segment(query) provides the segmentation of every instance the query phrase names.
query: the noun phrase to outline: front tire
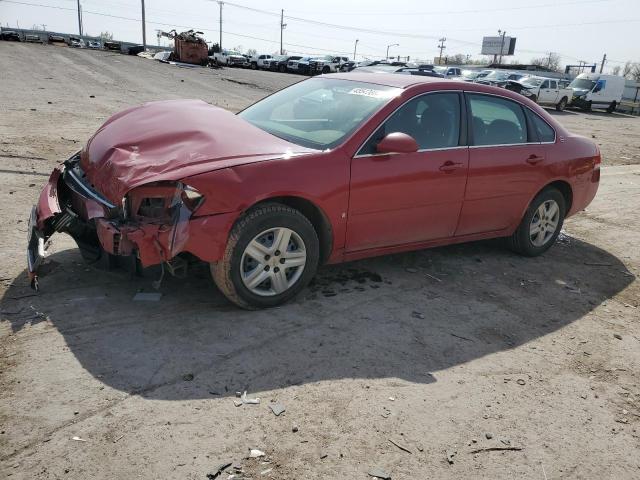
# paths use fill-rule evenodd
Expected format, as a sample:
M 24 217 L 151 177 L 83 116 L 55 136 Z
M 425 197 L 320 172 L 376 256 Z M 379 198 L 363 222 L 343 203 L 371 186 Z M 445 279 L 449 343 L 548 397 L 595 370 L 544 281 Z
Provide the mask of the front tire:
M 556 110 L 562 112 L 566 108 L 567 102 L 567 98 L 565 97 L 563 97 L 560 102 L 556 105 Z
M 313 226 L 305 216 L 297 210 L 282 204 L 273 203 L 260 206 L 250 211 L 236 223 L 230 234 L 223 258 L 218 262 L 211 264 L 211 270 L 214 281 L 220 290 L 229 300 L 242 308 L 249 309 L 267 308 L 283 304 L 299 293 L 315 275 L 319 260 L 319 242 L 317 234 Z
M 520 224 L 512 236 L 507 238 L 507 243 L 510 249 L 522 255 L 531 257 L 541 255 L 553 245 L 562 228 L 566 212 L 566 202 L 561 192 L 554 188 L 546 188 L 535 197 L 529 206 Z
M 322 69 L 322 74 L 326 74 L 330 73 L 330 69 L 329 66 L 324 66 Z

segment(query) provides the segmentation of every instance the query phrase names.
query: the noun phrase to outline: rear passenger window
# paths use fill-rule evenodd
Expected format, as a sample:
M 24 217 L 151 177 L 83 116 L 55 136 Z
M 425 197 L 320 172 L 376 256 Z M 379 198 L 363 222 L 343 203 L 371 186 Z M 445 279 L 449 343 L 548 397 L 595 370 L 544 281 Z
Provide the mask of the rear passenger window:
M 468 94 L 472 118 L 473 145 L 494 145 L 519 144 L 527 142 L 527 133 L 525 117 L 521 106 L 517 103 L 507 99 L 483 95 Z
M 529 117 L 533 124 L 534 128 L 537 133 L 540 142 L 555 142 L 555 131 L 541 118 L 533 112 L 529 112 Z
M 396 132 L 406 133 L 415 139 L 421 150 L 454 147 L 458 146 L 460 131 L 460 96 L 456 93 L 434 93 L 420 96 L 408 102 L 398 110 L 382 124 L 358 153 L 360 155 L 377 153 L 376 146 L 378 142 L 388 134 Z

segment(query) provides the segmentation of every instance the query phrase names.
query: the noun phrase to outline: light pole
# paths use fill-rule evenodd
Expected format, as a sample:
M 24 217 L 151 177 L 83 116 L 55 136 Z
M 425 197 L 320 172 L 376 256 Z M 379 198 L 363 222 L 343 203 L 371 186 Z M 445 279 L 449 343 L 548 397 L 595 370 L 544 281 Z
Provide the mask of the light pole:
M 391 45 L 387 45 L 386 56 L 387 61 L 389 57 L 389 48 L 395 46 L 399 46 L 399 44 L 389 44 Z
M 353 60 L 355 63 L 356 57 L 357 45 L 359 41 L 359 39 L 356 39 L 355 42 L 354 49 Z

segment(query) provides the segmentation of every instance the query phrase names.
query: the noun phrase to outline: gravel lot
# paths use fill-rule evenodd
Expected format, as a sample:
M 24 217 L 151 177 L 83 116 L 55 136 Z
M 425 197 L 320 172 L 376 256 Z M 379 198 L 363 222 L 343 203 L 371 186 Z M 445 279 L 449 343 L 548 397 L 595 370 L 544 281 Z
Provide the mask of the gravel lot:
M 502 249 L 499 242 L 481 242 L 383 257 L 323 268 L 317 280 L 293 303 L 268 311 L 246 312 L 232 307 L 213 286 L 206 267 L 193 270 L 187 280 L 165 279 L 160 302 L 133 302 L 135 292 L 152 290 L 150 278 L 132 278 L 124 272 L 103 273 L 83 264 L 72 240 L 64 235 L 55 237 L 37 296 L 27 286 L 24 253 L 28 213 L 52 167 L 75 151 L 110 114 L 136 103 L 157 99 L 198 98 L 234 111 L 302 77 L 261 71 L 184 69 L 138 58 L 103 52 L 0 42 L 0 455 L 0 477 L 54 479 L 171 478 L 202 479 L 229 460 L 251 478 L 369 478 L 366 472 L 379 467 L 396 479 L 446 478 L 640 478 L 640 287 L 640 119 L 614 114 L 564 112 L 556 117 L 573 130 L 600 142 L 604 166 L 600 192 L 588 210 L 568 220 L 562 240 L 544 256 L 527 260 Z M 236 390 L 261 399 L 258 405 L 234 406 Z M 247 459 L 250 447 L 265 451 L 266 457 Z M 287 409 L 277 417 L 269 407 L 277 401 Z

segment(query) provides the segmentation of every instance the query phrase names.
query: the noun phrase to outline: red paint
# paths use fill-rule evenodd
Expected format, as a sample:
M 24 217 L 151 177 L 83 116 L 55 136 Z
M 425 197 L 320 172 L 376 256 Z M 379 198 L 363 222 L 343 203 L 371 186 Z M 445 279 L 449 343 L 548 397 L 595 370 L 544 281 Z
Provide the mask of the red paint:
M 123 254 L 137 251 L 143 265 L 157 264 L 187 251 L 208 262 L 220 260 L 230 231 L 238 217 L 257 202 L 283 197 L 296 197 L 315 205 L 331 227 L 332 247 L 328 260 L 332 263 L 388 253 L 508 235 L 515 230 L 532 198 L 551 182 L 565 182 L 573 192 L 569 216 L 585 208 L 597 193 L 601 153 L 590 140 L 569 133 L 542 108 L 514 92 L 482 85 L 417 76 L 348 73 L 332 77 L 395 86 L 405 89 L 401 95 L 388 103 L 339 147 L 323 152 L 297 146 L 266 133 L 230 113 L 199 101 L 156 102 L 129 109 L 110 118 L 91 139 L 82 153 L 82 167 L 94 188 L 117 206 L 126 194 L 136 209 L 141 199 L 155 194 L 170 195 L 176 187 L 148 184 L 158 182 L 181 182 L 198 190 L 206 199 L 195 212 L 183 211 L 177 226 L 156 219 L 134 218 L 124 222 L 98 217 L 104 207 L 80 195 L 72 194 L 74 207 L 83 219 L 96 218 L 101 246 L 109 252 Z M 511 98 L 534 111 L 556 129 L 556 143 L 472 148 L 463 146 L 447 150 L 356 156 L 357 151 L 384 119 L 414 95 L 441 90 L 479 92 Z M 59 172 L 55 170 L 38 203 L 39 225 L 59 211 L 56 194 Z
M 251 125 L 229 112 L 198 100 L 176 100 L 160 102 L 152 102 L 126 110 L 113 116 L 96 132 L 82 152 L 81 167 L 97 190 L 117 206 L 129 190 L 146 183 L 174 179 L 249 162 L 257 162 L 280 157 L 287 153 L 304 153 L 310 150 L 279 139 Z

